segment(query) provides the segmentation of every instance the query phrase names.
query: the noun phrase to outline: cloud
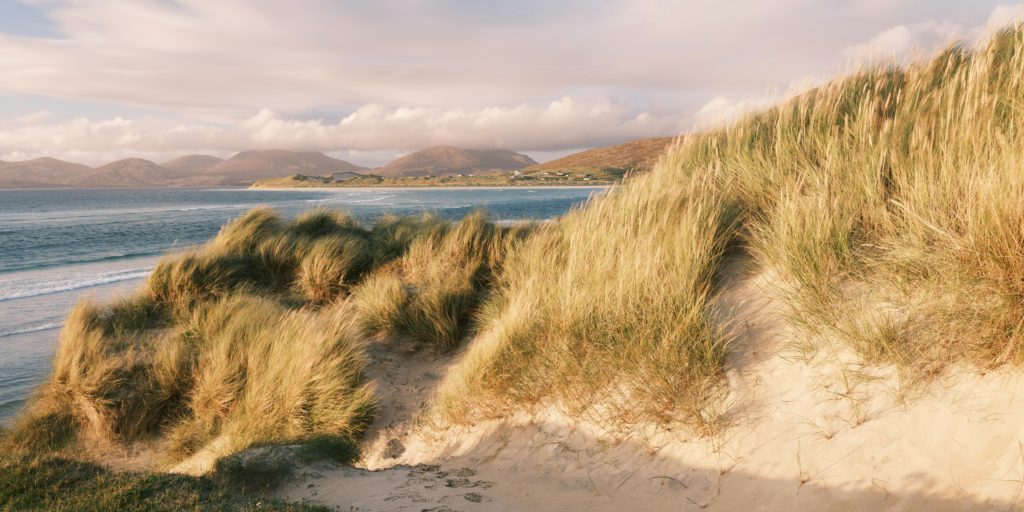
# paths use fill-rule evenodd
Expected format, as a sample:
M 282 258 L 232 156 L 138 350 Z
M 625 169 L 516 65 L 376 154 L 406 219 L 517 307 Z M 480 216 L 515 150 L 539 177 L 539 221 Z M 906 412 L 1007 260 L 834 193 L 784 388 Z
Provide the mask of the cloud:
M 881 32 L 870 39 L 866 43 L 848 46 L 844 51 L 847 57 L 861 57 L 870 56 L 886 58 L 894 56 L 897 60 L 912 56 L 916 52 L 916 58 L 927 58 L 936 51 L 955 41 L 965 42 L 969 45 L 982 41 L 994 30 L 1000 29 L 1011 23 L 1020 21 L 1022 13 L 1022 5 L 999 4 L 993 9 L 986 20 L 966 27 L 947 20 L 938 21 L 930 20 L 907 25 L 898 25 Z
M 17 119 L 17 124 L 31 124 L 36 123 L 52 115 L 52 112 L 46 110 L 42 110 L 25 115 Z
M 23 110 L 0 124 L 0 155 L 58 153 L 71 155 L 160 154 L 187 151 L 225 152 L 256 146 L 331 151 L 394 151 L 441 144 L 550 152 L 591 147 L 643 137 L 677 134 L 698 123 L 728 118 L 766 89 L 826 74 L 854 48 L 877 46 L 901 53 L 913 45 L 926 45 L 961 26 L 979 24 L 1010 7 L 994 2 L 928 2 L 921 0 L 745 0 L 739 2 L 640 0 L 477 2 L 442 0 L 380 0 L 373 2 L 337 2 L 329 0 L 26 0 L 52 21 L 45 38 L 0 32 L 0 101 L 16 102 L 22 94 L 141 109 L 146 115 L 72 117 L 55 106 L 43 105 L 54 114 L 46 118 Z
M 585 147 L 592 144 L 612 144 L 630 140 L 681 133 L 707 115 L 721 113 L 719 100 L 694 116 L 674 115 L 657 116 L 644 112 L 633 114 L 631 106 L 623 101 L 582 101 L 567 95 L 546 105 L 523 104 L 512 107 L 489 107 L 476 109 L 416 107 L 391 108 L 375 104 L 364 105 L 337 123 L 327 123 L 321 119 L 292 121 L 267 108 L 233 125 L 197 124 L 171 124 L 164 120 L 127 120 L 119 117 L 98 122 L 83 118 L 50 125 L 13 125 L 0 129 L 0 153 L 7 158 L 14 154 L 42 156 L 57 149 L 80 157 L 91 152 L 130 151 L 158 154 L 187 151 L 204 153 L 273 148 L 357 153 L 399 149 L 413 150 L 435 145 L 450 145 L 466 148 L 499 148 L 530 151 L 552 151 L 568 147 Z
M 870 39 L 867 43 L 848 47 L 845 52 L 848 57 L 860 57 L 870 54 L 884 58 L 893 57 L 899 59 L 909 56 L 916 50 L 923 57 L 930 56 L 934 51 L 945 45 L 966 35 L 968 31 L 960 25 L 947 21 L 936 22 L 931 20 L 910 25 L 898 25 L 883 32 Z

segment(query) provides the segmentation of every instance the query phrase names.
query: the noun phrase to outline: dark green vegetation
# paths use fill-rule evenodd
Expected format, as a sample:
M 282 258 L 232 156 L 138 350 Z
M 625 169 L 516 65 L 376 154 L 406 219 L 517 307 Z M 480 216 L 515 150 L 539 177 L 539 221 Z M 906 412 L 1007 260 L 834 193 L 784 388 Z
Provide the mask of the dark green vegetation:
M 621 183 L 627 172 L 621 169 L 590 167 L 549 169 L 535 171 L 509 172 L 489 174 L 439 177 L 435 176 L 392 178 L 372 175 L 336 181 L 332 180 L 320 181 L 326 178 L 297 175 L 288 177 L 264 179 L 256 182 L 251 188 L 353 188 L 366 187 L 389 188 L 418 187 L 481 187 L 498 186 L 502 187 L 521 186 L 607 186 Z
M 173 511 L 231 512 L 240 511 L 316 512 L 331 510 L 323 506 L 295 505 L 229 492 L 227 487 L 212 478 L 150 473 L 112 472 L 95 464 L 53 455 L 5 455 L 0 456 L 0 511 L 20 511 L 73 512 L 144 511 L 148 512 Z

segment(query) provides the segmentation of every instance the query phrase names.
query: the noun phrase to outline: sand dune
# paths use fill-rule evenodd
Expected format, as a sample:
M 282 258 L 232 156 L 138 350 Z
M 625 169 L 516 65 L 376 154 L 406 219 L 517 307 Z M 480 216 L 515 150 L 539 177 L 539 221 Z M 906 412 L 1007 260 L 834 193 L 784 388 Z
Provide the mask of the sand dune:
M 856 366 L 827 359 L 799 363 L 787 346 L 788 335 L 770 292 L 771 276 L 741 273 L 742 265 L 734 264 L 727 274 L 718 314 L 735 332 L 737 343 L 726 370 L 729 395 L 723 405 L 733 423 L 719 438 L 697 439 L 684 432 L 666 432 L 639 442 L 618 440 L 595 425 L 571 421 L 553 409 L 541 409 L 536 415 L 483 423 L 462 430 L 410 433 L 413 418 L 430 399 L 432 391 L 466 351 L 435 359 L 423 354 L 411 355 L 382 343 L 372 346 L 369 374 L 377 386 L 381 412 L 364 438 L 365 468 L 316 469 L 318 474 L 284 486 L 277 496 L 369 511 L 407 509 L 424 510 L 693 510 L 746 511 L 773 510 L 1006 510 L 1018 501 L 1024 474 L 1024 401 L 1016 397 L 1020 377 L 1011 374 L 959 375 L 942 381 L 922 395 L 902 404 L 893 399 L 892 381 L 859 378 L 850 390 L 843 385 L 842 372 L 856 373 Z

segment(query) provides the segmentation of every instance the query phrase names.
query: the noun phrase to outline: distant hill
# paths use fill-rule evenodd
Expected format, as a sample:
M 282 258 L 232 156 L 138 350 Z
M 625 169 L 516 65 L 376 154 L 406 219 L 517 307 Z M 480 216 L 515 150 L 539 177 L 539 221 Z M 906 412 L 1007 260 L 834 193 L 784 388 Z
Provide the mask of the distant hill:
M 322 176 L 340 172 L 363 172 L 371 169 L 333 158 L 318 152 L 295 152 L 284 150 L 253 150 L 241 152 L 222 162 L 202 170 L 199 174 L 220 176 L 222 184 L 250 184 L 260 179 L 281 177 L 297 174 Z
M 224 161 L 224 159 L 206 155 L 189 155 L 176 158 L 160 164 L 163 167 L 183 175 L 195 174 L 220 163 Z
M 79 187 L 155 187 L 168 186 L 169 181 L 184 177 L 180 174 L 147 160 L 136 158 L 129 158 L 107 164 L 95 169 L 88 173 L 70 180 L 66 184 Z
M 530 157 L 507 150 L 465 150 L 447 146 L 435 146 L 418 151 L 400 158 L 381 168 L 374 170 L 374 174 L 390 178 L 405 177 L 414 177 L 430 175 L 437 176 L 448 176 L 460 174 L 486 174 L 521 169 L 537 164 Z
M 65 162 L 51 158 L 41 158 L 20 162 L 0 162 L 0 188 L 31 188 L 150 187 L 202 187 L 251 184 L 260 179 L 283 177 L 297 174 L 320 176 L 349 173 L 361 174 L 370 169 L 332 158 L 318 152 L 296 152 L 284 150 L 243 151 L 226 160 L 206 155 L 190 155 L 170 160 L 161 165 L 144 159 L 132 158 L 116 161 L 94 169 L 84 165 Z
M 585 151 L 524 169 L 528 171 L 534 171 L 588 167 L 593 168 L 611 168 L 627 170 L 639 169 L 644 170 L 649 169 L 665 151 L 677 138 L 673 137 L 665 137 L 639 140 L 613 146 Z
M 31 160 L 18 162 L 0 162 L 0 188 L 36 188 L 60 186 L 67 181 L 88 173 L 94 169 L 85 165 L 67 162 L 47 157 L 42 157 Z

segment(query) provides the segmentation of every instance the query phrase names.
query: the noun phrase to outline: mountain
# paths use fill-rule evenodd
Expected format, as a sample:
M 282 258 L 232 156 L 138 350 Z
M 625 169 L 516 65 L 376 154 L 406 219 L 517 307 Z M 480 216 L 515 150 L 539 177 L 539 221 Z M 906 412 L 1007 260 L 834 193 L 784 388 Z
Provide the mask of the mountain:
M 137 158 L 129 158 L 107 164 L 66 182 L 69 185 L 80 187 L 155 187 L 168 186 L 170 181 L 184 177 L 169 169 L 164 168 L 153 162 Z
M 90 166 L 67 162 L 47 157 L 42 157 L 31 160 L 18 162 L 0 162 L 0 188 L 20 188 L 53 187 L 85 174 L 93 170 Z
M 590 167 L 595 168 L 609 168 L 629 170 L 638 169 L 645 170 L 650 168 L 665 151 L 677 138 L 673 137 L 664 137 L 639 140 L 604 148 L 588 150 L 524 169 L 528 171 L 537 171 L 558 169 Z
M 333 158 L 318 152 L 296 152 L 284 150 L 251 150 L 241 152 L 222 162 L 202 170 L 200 174 L 220 176 L 223 184 L 235 184 L 252 183 L 260 179 L 282 177 L 297 174 L 320 176 L 341 172 L 363 172 L 371 169 Z
M 429 175 L 440 176 L 463 174 L 483 174 L 521 169 L 537 164 L 530 157 L 506 150 L 467 150 L 446 146 L 434 146 L 413 153 L 400 158 L 381 168 L 374 170 L 374 174 L 392 178 L 403 177 L 413 177 Z
M 166 161 L 160 166 L 183 175 L 188 175 L 195 174 L 224 161 L 223 159 L 206 155 L 189 155 Z

